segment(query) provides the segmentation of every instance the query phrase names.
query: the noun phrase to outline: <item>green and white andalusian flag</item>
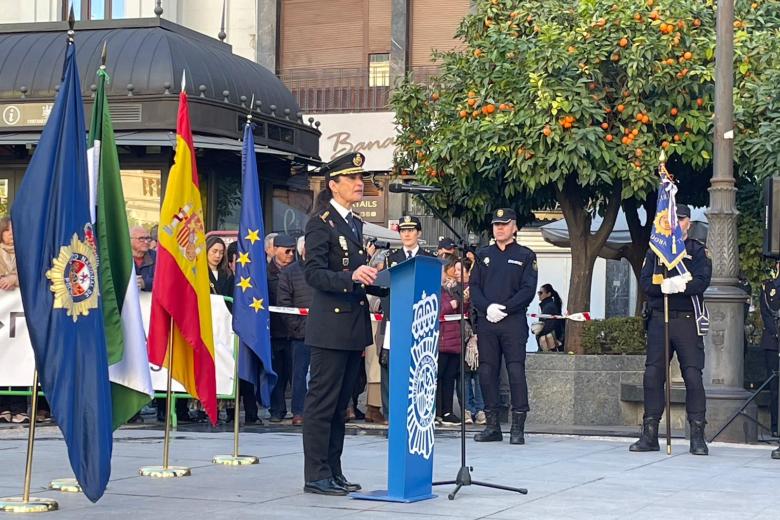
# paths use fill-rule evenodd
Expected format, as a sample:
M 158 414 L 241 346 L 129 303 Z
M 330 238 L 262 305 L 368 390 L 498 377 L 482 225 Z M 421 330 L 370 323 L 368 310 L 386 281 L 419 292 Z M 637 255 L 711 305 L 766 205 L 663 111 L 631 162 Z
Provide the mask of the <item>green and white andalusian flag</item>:
M 107 351 L 112 394 L 114 430 L 125 423 L 151 401 L 153 393 L 135 270 L 130 241 L 119 164 L 105 87 L 108 76 L 102 65 L 98 73 L 98 84 L 93 107 L 89 137 L 88 161 L 89 165 L 92 207 L 99 243 L 100 272 Z

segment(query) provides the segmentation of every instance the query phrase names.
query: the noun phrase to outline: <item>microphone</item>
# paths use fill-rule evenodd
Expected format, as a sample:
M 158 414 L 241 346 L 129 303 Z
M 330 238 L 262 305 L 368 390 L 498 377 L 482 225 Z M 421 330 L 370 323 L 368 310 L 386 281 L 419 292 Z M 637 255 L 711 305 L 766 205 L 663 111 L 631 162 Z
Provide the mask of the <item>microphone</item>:
M 440 187 L 417 184 L 390 183 L 389 186 L 389 191 L 393 193 L 410 193 L 414 194 L 437 193 L 442 191 Z

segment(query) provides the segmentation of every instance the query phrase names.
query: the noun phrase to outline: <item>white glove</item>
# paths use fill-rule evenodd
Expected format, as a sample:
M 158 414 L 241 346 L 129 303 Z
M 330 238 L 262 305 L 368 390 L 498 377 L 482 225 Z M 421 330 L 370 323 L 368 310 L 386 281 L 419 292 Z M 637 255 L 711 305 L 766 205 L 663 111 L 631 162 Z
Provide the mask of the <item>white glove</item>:
M 534 335 L 539 335 L 542 331 L 544 327 L 544 323 L 538 322 L 534 322 L 530 327 L 531 330 Z
M 489 321 L 493 323 L 498 323 L 508 315 L 505 311 L 504 313 L 505 305 L 495 304 L 490 304 L 487 308 L 486 316 Z
M 685 279 L 681 276 L 674 276 L 676 277 L 667 278 L 662 281 L 661 288 L 662 293 L 667 294 L 672 294 L 681 293 L 685 291 L 687 283 Z

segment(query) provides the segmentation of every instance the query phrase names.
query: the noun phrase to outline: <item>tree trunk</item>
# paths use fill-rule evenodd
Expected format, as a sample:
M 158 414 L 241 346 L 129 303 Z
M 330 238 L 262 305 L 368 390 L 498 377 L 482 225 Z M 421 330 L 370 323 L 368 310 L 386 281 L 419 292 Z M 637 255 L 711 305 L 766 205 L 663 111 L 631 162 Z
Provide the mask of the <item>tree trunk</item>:
M 576 176 L 572 175 L 565 180 L 563 191 L 556 188 L 556 196 L 564 215 L 569 232 L 572 263 L 569 291 L 566 310 L 571 313 L 589 311 L 593 269 L 597 256 L 613 229 L 620 205 L 622 184 L 618 182 L 614 186 L 611 194 L 606 200 L 606 206 L 601 226 L 595 233 L 591 233 L 591 216 L 586 207 L 588 201 L 583 195 L 583 189 L 577 182 Z M 584 353 L 581 342 L 582 323 L 567 321 L 565 351 L 580 354 Z
M 623 208 L 630 234 L 632 243 L 623 252 L 625 258 L 630 262 L 634 274 L 638 282 L 646 252 L 649 246 L 649 239 L 656 211 L 657 199 L 657 192 L 652 192 L 641 204 L 644 208 L 647 217 L 644 226 L 640 221 L 638 213 L 639 201 L 635 199 L 628 199 L 623 202 Z M 635 315 L 639 315 L 645 298 L 643 291 L 638 287 Z

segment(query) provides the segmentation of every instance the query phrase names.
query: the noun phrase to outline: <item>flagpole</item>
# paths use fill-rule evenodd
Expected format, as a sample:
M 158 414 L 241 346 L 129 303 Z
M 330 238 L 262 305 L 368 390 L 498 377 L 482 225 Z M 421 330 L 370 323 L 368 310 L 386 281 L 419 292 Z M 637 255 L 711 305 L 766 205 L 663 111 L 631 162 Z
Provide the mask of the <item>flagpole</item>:
M 172 478 L 190 476 L 192 471 L 189 467 L 179 466 L 169 466 L 169 453 L 172 399 L 173 348 L 174 325 L 172 316 L 171 315 L 168 334 L 167 357 L 167 371 L 166 406 L 166 414 L 163 449 L 163 462 L 162 466 L 150 466 L 140 468 L 139 473 L 141 476 L 145 476 L 153 478 Z
M 31 406 L 27 448 L 26 463 L 22 497 L 11 497 L 0 499 L 0 511 L 16 513 L 33 513 L 54 511 L 58 509 L 58 504 L 55 500 L 47 498 L 30 497 L 30 493 L 32 470 L 34 444 L 38 403 L 38 373 L 36 368 L 33 379 Z
M 664 341 L 665 365 L 666 374 L 665 375 L 665 403 L 666 425 L 666 441 L 667 455 L 671 455 L 672 451 L 671 446 L 671 405 L 670 401 L 671 389 L 670 349 L 669 326 L 669 308 L 668 295 L 664 293 Z
M 249 455 L 239 455 L 239 436 L 240 428 L 239 424 L 240 416 L 240 412 L 239 408 L 240 402 L 239 362 L 240 355 L 239 350 L 241 345 L 237 337 L 234 343 L 235 352 L 234 391 L 234 445 L 232 455 L 215 455 L 212 461 L 215 464 L 235 466 L 258 464 L 259 460 L 258 457 Z
M 233 466 L 259 464 L 259 458 L 249 455 L 244 456 L 239 454 L 239 436 L 240 428 L 239 424 L 240 410 L 239 411 L 240 399 L 239 364 L 240 354 L 240 338 L 236 338 L 234 342 L 235 351 L 234 390 L 234 446 L 232 455 L 218 455 L 213 458 L 212 462 L 216 464 L 229 465 Z M 246 125 L 252 125 L 252 112 L 254 105 L 254 93 L 249 105 Z

